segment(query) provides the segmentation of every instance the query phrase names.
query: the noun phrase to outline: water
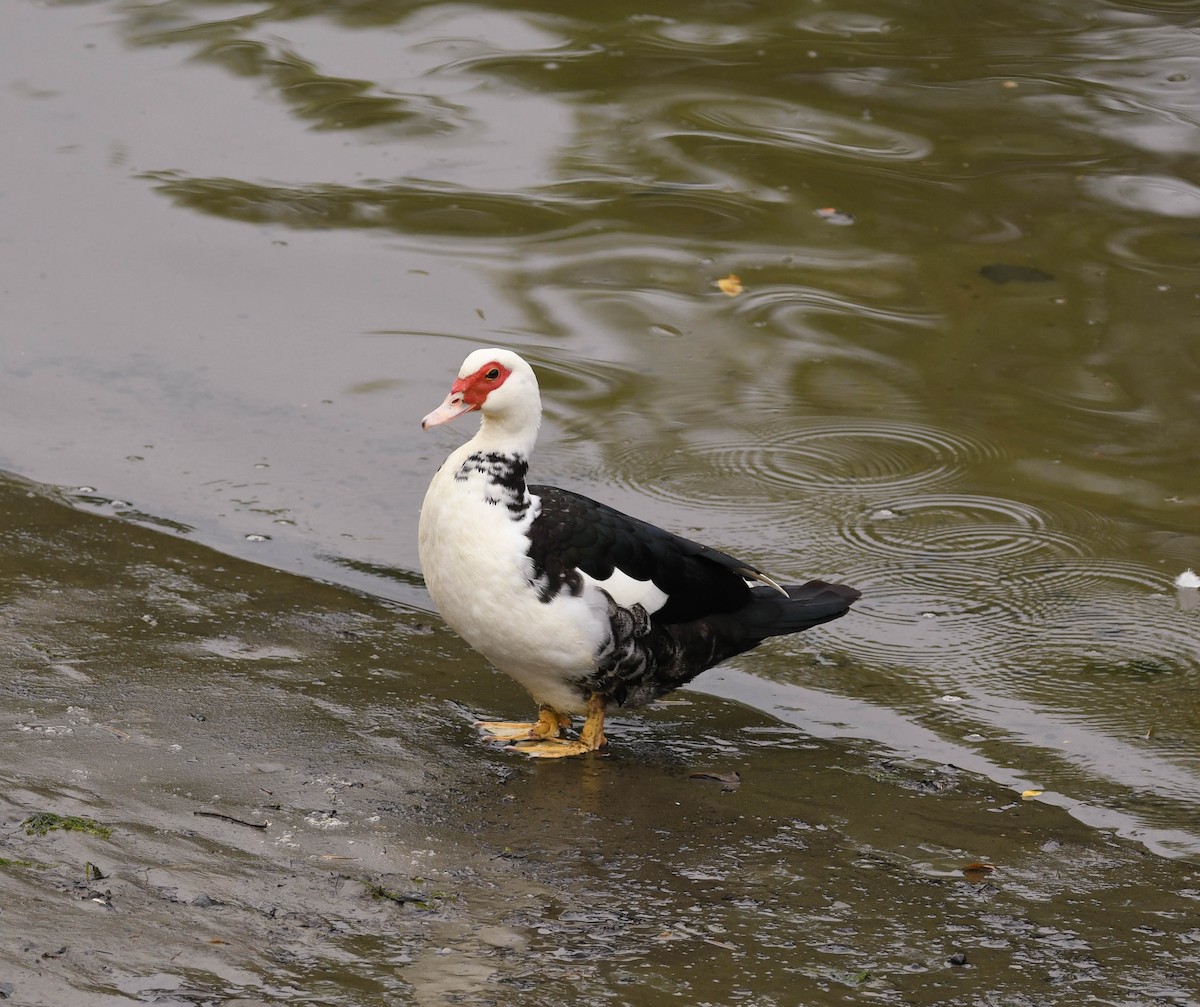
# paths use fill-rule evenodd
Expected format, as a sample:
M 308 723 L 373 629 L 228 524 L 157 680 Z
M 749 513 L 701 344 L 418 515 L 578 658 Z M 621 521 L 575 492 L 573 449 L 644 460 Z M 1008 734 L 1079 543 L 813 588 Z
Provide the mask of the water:
M 0 558 L 0 591 L 34 622 L 5 630 L 22 655 L 44 617 L 44 582 L 69 586 L 76 572 L 29 570 L 29 529 L 91 518 L 79 561 L 104 572 L 87 619 L 100 640 L 121 637 L 122 570 L 132 556 L 187 547 L 177 562 L 216 583 L 223 564 L 246 559 L 263 567 L 260 599 L 316 591 L 339 618 L 381 601 L 390 618 L 430 624 L 416 562 L 415 517 L 428 477 L 473 421 L 421 435 L 418 424 L 473 346 L 512 345 L 537 365 L 548 411 L 534 473 L 744 556 L 780 577 L 835 576 L 865 591 L 852 616 L 701 677 L 685 706 L 615 726 L 616 757 L 557 776 L 498 760 L 522 803 L 574 801 L 577 772 L 616 802 L 623 783 L 668 794 L 680 760 L 745 759 L 760 782 L 813 774 L 795 799 L 809 825 L 871 857 L 923 866 L 895 874 L 897 905 L 917 905 L 922 880 L 966 858 L 1001 855 L 963 840 L 940 812 L 929 851 L 912 850 L 935 798 L 893 783 L 856 791 L 852 816 L 820 796 L 843 775 L 883 779 L 880 761 L 968 772 L 959 812 L 975 835 L 1024 789 L 1071 843 L 1047 855 L 1037 832 L 1006 841 L 1027 879 L 1042 856 L 1064 871 L 1111 857 L 1149 889 L 1195 891 L 1200 783 L 1200 605 L 1172 581 L 1200 563 L 1200 187 L 1191 164 L 1200 139 L 1200 63 L 1194 5 L 1177 3 L 1013 4 L 994 11 L 961 4 L 703 4 L 694 8 L 272 3 L 20 3 L 0 12 L 4 333 L 0 345 L 0 470 L 16 475 Z M 436 752 L 377 748 L 370 759 L 483 760 L 443 701 L 511 717 L 526 701 L 447 635 L 410 637 L 376 671 L 401 677 L 387 701 L 415 707 L 454 739 Z M 629 807 L 629 843 L 646 863 L 592 872 L 588 855 L 625 856 L 572 830 L 544 838 L 567 865 L 533 881 L 614 899 L 637 948 L 679 947 L 655 936 L 687 898 L 673 889 L 662 917 L 645 923 L 627 870 L 651 885 L 672 860 L 646 810 Z M 737 792 L 747 820 L 722 824 L 688 870 L 717 872 L 723 843 L 763 870 L 782 848 L 787 871 L 867 913 L 858 888 L 813 869 L 762 785 Z M 712 1003 L 781 996 L 794 948 L 755 970 L 714 968 Z M 363 670 L 322 720 L 332 739 L 374 702 L 378 679 Z M 933 986 L 929 997 L 1042 994 L 976 969 L 976 987 Z M 203 627 L 227 660 L 244 645 L 232 603 Z M 522 819 L 486 789 L 480 798 L 496 849 Z M 857 972 L 810 971 L 809 1001 L 833 1002 Z M 818 909 L 792 906 L 788 919 L 823 947 L 837 942 Z M 877 931 L 877 974 L 903 975 L 903 940 Z M 597 965 L 589 996 L 637 1003 L 629 984 Z M 1110 997 L 1196 998 L 1107 977 L 1095 981 Z M 1141 950 L 1153 952 L 1124 919 L 1078 923 Z M 86 669 L 91 648 L 72 636 L 51 663 Z M 250 706 L 265 701 L 260 678 L 223 685 Z M 647 957 L 665 986 L 689 980 L 676 962 Z M 285 682 L 290 693 L 324 672 L 317 657 Z M 534 923 L 497 919 L 542 951 Z M 1120 888 L 1096 884 L 1094 901 L 1114 913 Z M 893 843 L 854 822 L 902 823 Z M 12 747 L 13 767 L 37 776 L 37 760 Z M 127 654 L 111 654 L 105 673 L 122 682 Z M 672 829 L 689 830 L 694 785 Z M 745 289 L 730 298 L 715 283 L 733 273 Z M 607 814 L 601 804 L 579 811 L 589 830 Z M 1004 898 L 1039 900 L 1008 877 Z M 496 962 L 476 948 L 462 975 Z M 767 918 L 746 908 L 727 931 Z M 13 724 L 24 693 L 8 683 Z M 142 583 L 171 594 L 162 570 Z M 402 676 L 413 663 L 439 683 Z

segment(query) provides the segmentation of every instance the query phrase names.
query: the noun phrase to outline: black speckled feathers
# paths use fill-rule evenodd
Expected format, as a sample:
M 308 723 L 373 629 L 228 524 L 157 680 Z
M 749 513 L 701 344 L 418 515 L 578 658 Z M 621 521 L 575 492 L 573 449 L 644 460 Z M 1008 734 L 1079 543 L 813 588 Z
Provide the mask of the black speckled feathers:
M 599 502 L 556 487 L 532 485 L 528 491 L 542 501 L 540 511 L 529 531 L 529 554 L 540 582 L 542 577 L 549 600 L 564 584 L 576 594 L 579 588 L 572 586 L 572 571 L 577 569 L 598 580 L 607 580 L 616 569 L 637 581 L 651 581 L 668 597 L 664 606 L 654 613 L 655 621 L 665 623 L 687 622 L 713 613 L 735 611 L 749 601 L 750 591 L 744 580 L 756 576 L 758 570 L 728 555 L 626 515 Z

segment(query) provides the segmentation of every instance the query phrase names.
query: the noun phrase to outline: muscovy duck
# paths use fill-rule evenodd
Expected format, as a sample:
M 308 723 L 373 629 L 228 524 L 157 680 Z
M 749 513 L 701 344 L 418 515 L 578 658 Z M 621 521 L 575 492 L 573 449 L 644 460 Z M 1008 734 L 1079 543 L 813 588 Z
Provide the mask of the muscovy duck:
M 428 592 L 445 621 L 496 667 L 523 685 L 540 707 L 536 722 L 481 722 L 476 725 L 484 737 L 532 757 L 571 757 L 604 747 L 603 721 L 609 707 L 637 708 L 683 685 L 705 670 L 774 636 L 795 633 L 843 616 L 861 592 L 846 586 L 817 580 L 784 587 L 752 565 L 629 516 L 569 490 L 525 482 L 541 418 L 541 398 L 531 365 L 511 350 L 486 347 L 468 355 L 445 401 L 422 420 L 424 430 L 476 410 L 483 416 L 477 435 L 449 455 L 430 483 L 419 517 L 419 554 Z M 578 740 L 566 736 L 572 714 L 587 714 Z

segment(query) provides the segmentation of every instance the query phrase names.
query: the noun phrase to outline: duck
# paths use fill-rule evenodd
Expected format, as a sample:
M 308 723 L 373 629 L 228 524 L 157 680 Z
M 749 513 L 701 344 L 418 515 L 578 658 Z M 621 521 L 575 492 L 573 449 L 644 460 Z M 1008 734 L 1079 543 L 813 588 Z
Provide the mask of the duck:
M 448 456 L 431 480 L 419 514 L 418 543 L 421 568 L 430 599 L 446 623 L 494 666 L 524 687 L 538 707 L 536 721 L 480 721 L 475 724 L 483 740 L 532 758 L 564 758 L 598 751 L 606 746 L 605 717 L 615 709 L 636 709 L 661 698 L 717 664 L 755 648 L 769 638 L 802 632 L 845 615 L 861 593 L 854 588 L 821 580 L 785 585 L 747 562 L 644 521 L 568 489 L 526 481 L 542 417 L 539 383 L 531 365 L 511 349 L 477 348 L 466 357 L 443 402 L 421 420 L 425 431 L 476 411 L 482 416 L 477 433 Z M 577 736 L 570 732 L 576 715 L 585 718 Z

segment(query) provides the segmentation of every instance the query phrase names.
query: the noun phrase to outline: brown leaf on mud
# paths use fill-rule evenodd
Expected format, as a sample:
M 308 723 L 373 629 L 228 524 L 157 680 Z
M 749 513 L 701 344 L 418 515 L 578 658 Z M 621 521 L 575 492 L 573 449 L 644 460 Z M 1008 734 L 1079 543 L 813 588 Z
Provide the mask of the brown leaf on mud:
M 965 879 L 974 884 L 982 884 L 995 869 L 994 865 L 982 862 L 976 862 L 967 865 L 961 869 L 963 875 Z

